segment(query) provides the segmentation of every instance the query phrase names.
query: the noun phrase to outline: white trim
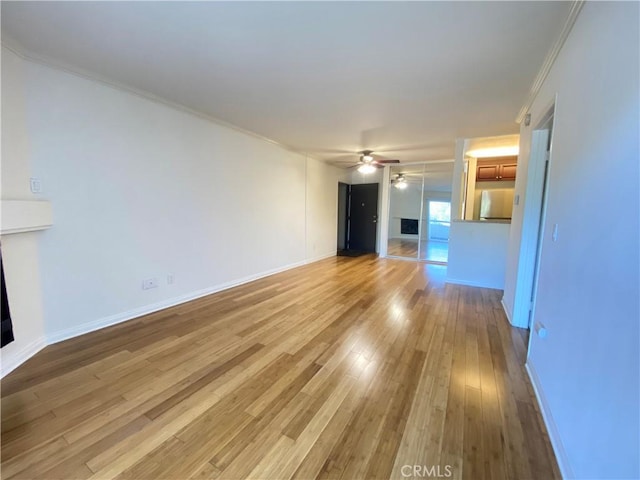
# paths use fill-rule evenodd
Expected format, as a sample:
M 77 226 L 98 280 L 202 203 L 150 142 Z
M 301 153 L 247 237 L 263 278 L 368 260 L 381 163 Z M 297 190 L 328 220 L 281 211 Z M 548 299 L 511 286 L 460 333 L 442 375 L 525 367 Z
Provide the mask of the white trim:
M 552 415 L 551 410 L 543 394 L 543 390 L 538 376 L 533 366 L 527 361 L 525 367 L 534 390 L 541 414 L 549 436 L 558 464 L 562 478 L 575 478 L 572 470 L 569 459 L 563 446 L 559 432 Z
M 486 288 L 494 289 L 499 290 L 503 290 L 503 286 L 487 285 L 486 283 L 471 281 L 464 280 L 447 277 L 445 281 L 447 283 L 468 286 Z
M 418 243 L 418 235 L 420 234 L 399 234 L 399 236 L 389 237 L 388 240 L 414 240 Z M 392 217 L 395 218 L 404 218 L 402 217 Z
M 418 222 L 418 246 L 417 259 L 421 259 L 421 247 L 423 236 L 423 232 L 426 227 L 426 242 L 428 242 L 430 233 L 429 231 L 428 218 L 425 219 L 424 213 L 425 201 L 427 202 L 427 218 L 429 215 L 429 209 L 428 205 L 429 200 L 425 198 L 425 169 L 423 164 L 422 173 L 420 196 L 420 212 Z
M 82 324 L 71 328 L 52 333 L 47 335 L 47 345 L 53 344 L 130 320 L 197 299 L 206 296 L 260 279 L 278 273 L 312 263 L 318 260 L 305 260 L 274 269 L 221 284 L 152 304 L 144 306 Z
M 418 259 L 415 257 L 405 257 L 394 255 L 389 255 L 387 254 L 384 258 L 392 260 L 408 261 L 413 262 L 418 262 Z
M 2 378 L 14 370 L 48 345 L 44 337 L 40 337 L 13 354 L 3 354 L 0 369 L 1 369 L 0 378 Z
M 387 257 L 388 251 L 389 234 L 390 212 L 390 166 L 385 164 L 382 176 L 381 195 L 378 218 L 380 231 L 379 240 L 380 244 L 378 250 L 379 256 L 384 258 Z
M 309 183 L 308 172 L 308 164 L 309 158 L 305 152 L 304 171 L 304 176 L 305 180 L 304 185 L 304 256 L 306 260 L 308 253 L 308 242 L 309 238 L 308 225 L 308 219 L 309 215 L 308 206 Z
M 309 264 L 324 260 L 328 258 L 335 257 L 337 256 L 337 252 L 335 249 L 334 251 L 316 256 L 312 258 L 308 259 L 304 261 L 304 264 Z
M 513 325 L 511 313 L 507 308 L 504 302 L 504 297 L 503 297 L 500 302 L 501 304 L 506 317 L 510 324 Z
M 543 63 L 534 80 L 527 97 L 516 118 L 517 124 L 521 123 L 531 107 L 549 73 L 565 42 L 570 33 L 573 26 L 586 0 L 574 0 L 571 6 L 568 17 L 559 36 L 552 47 L 547 54 Z
M 531 145 L 527 168 L 525 192 L 522 213 L 521 243 L 518 253 L 518 259 L 512 316 L 512 325 L 521 328 L 529 328 L 529 324 L 537 253 L 539 239 L 542 244 L 541 229 L 544 229 L 544 224 L 539 223 L 543 220 L 545 169 L 547 146 L 550 134 L 549 130 L 533 130 L 531 134 Z

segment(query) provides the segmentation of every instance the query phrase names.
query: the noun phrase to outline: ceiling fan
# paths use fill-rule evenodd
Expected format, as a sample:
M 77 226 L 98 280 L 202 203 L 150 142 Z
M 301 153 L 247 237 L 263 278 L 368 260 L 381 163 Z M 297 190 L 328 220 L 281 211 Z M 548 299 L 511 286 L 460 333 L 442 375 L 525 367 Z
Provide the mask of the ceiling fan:
M 360 152 L 360 157 L 359 162 L 351 167 L 352 168 L 356 167 L 359 172 L 364 174 L 373 173 L 376 168 L 383 168 L 387 164 L 397 164 L 401 162 L 396 159 L 378 159 L 374 158 L 373 154 L 374 152 L 370 150 L 364 150 Z
M 437 176 L 437 172 L 406 172 L 402 173 L 403 172 L 395 173 L 392 172 L 392 177 L 390 181 L 391 185 L 398 189 L 403 190 L 407 188 L 410 183 L 415 184 L 421 184 L 423 180 L 429 178 L 429 177 L 433 178 Z
M 395 175 L 395 177 L 391 180 L 391 184 L 396 188 L 402 190 L 406 189 L 408 186 L 407 180 L 404 174 L 403 173 L 399 173 Z

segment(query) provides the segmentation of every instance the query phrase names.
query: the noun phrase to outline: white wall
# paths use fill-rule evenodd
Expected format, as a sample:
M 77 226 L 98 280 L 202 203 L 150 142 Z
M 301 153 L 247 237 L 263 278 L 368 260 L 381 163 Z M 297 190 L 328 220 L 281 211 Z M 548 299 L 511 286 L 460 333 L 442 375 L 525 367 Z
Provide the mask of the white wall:
M 466 190 L 464 196 L 464 210 L 462 218 L 468 220 L 479 220 L 479 214 L 476 218 L 474 215 L 476 199 L 476 175 L 473 173 L 477 171 L 477 159 L 474 157 L 468 157 L 466 160 L 467 174 L 465 179 L 466 181 Z M 479 205 L 478 207 L 478 213 L 479 211 Z
M 344 170 L 329 166 L 322 162 L 307 157 L 306 172 L 306 261 L 322 258 L 336 254 L 337 244 L 337 220 L 338 196 L 338 181 L 344 177 Z
M 545 325 L 549 335 L 544 339 L 532 334 L 528 364 L 564 475 L 579 478 L 639 478 L 640 423 L 639 270 L 639 114 L 639 3 L 587 2 L 531 109 L 531 127 L 521 127 L 522 145 L 516 189 L 522 189 L 521 172 L 526 172 L 532 128 L 540 121 L 557 93 L 557 99 L 550 166 L 548 200 L 534 321 Z M 511 307 L 517 245 L 512 245 L 504 301 L 506 308 Z M 559 225 L 556 243 L 550 238 L 554 223 Z M 521 229 L 516 215 L 513 226 Z M 511 240 L 517 243 L 517 230 Z M 522 213 L 522 201 L 516 212 Z
M 52 202 L 55 214 L 54 227 L 39 234 L 39 255 L 47 342 L 56 341 L 251 279 L 335 253 L 337 184 L 341 171 L 247 134 L 106 85 L 21 59 L 26 79 L 26 114 L 30 148 L 30 175 L 41 178 L 44 198 Z M 160 287 L 142 291 L 142 279 L 156 277 Z M 167 274 L 174 274 L 175 283 L 167 285 Z
M 2 236 L 1 244 L 7 291 L 9 298 L 15 340 L 1 349 L 2 373 L 8 372 L 45 346 L 41 293 L 40 271 L 38 265 L 38 243 L 41 232 L 30 232 Z M 29 140 L 26 132 L 24 78 L 23 61 L 11 52 L 2 48 L 2 155 L 1 182 L 2 200 L 34 200 L 35 196 L 30 191 Z
M 464 170 L 464 154 L 466 146 L 466 140 L 458 138 L 455 143 L 455 152 L 452 183 L 452 194 L 451 217 L 452 221 L 462 219 L 464 216 L 462 200 L 464 193 L 466 173 Z
M 415 219 L 420 221 L 421 213 L 422 183 L 416 183 L 408 182 L 408 186 L 405 190 L 400 190 L 394 187 L 389 189 L 389 239 L 404 238 L 418 240 L 418 235 L 404 234 L 401 233 L 401 218 Z
M 504 223 L 465 221 L 460 220 L 451 222 L 449 242 L 447 277 L 447 282 L 466 285 L 498 289 L 503 289 L 507 246 L 509 236 L 510 224 Z

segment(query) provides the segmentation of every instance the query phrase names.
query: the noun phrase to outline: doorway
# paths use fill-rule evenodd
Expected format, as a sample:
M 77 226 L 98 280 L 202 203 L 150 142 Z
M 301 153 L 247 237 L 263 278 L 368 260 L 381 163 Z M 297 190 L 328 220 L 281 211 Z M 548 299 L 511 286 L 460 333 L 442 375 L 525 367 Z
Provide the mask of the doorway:
M 550 117 L 538 132 L 539 140 L 544 144 L 544 157 L 540 163 L 543 165 L 538 168 L 542 171 L 541 199 L 539 210 L 537 217 L 537 226 L 536 243 L 531 291 L 529 299 L 531 307 L 528 320 L 528 328 L 531 329 L 533 317 L 533 309 L 535 302 L 537 291 L 541 252 L 544 238 L 544 222 L 546 214 L 549 164 L 551 149 L 551 138 L 553 127 L 553 111 Z
M 378 217 L 378 183 L 350 185 L 339 183 L 338 194 L 338 255 L 350 256 L 362 253 L 376 253 Z
M 527 169 L 526 199 L 523 210 L 522 231 L 515 291 L 512 323 L 522 328 L 532 329 L 534 316 L 538 274 L 542 250 L 544 246 L 544 230 L 546 211 L 546 204 L 548 189 L 548 175 L 552 146 L 552 136 L 554 113 L 555 108 L 551 107 L 534 128 L 531 137 L 530 157 Z

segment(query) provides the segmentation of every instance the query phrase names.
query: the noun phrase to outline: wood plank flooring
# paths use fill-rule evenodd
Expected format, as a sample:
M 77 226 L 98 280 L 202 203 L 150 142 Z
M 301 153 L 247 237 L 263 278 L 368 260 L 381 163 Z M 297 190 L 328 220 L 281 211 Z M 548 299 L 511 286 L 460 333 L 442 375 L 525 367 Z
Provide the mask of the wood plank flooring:
M 388 240 L 388 247 L 387 254 L 390 256 L 415 259 L 419 256 L 419 260 L 431 263 L 444 264 L 448 263 L 448 242 L 440 241 L 420 241 L 420 251 L 418 252 L 418 239 L 401 239 L 393 238 Z
M 509 326 L 500 307 L 500 291 L 444 284 L 445 267 L 365 256 L 331 258 L 51 346 L 2 380 L 2 479 L 185 479 L 189 478 L 322 479 L 392 479 L 444 476 L 465 479 L 548 479 L 561 478 L 524 369 L 526 336 Z

